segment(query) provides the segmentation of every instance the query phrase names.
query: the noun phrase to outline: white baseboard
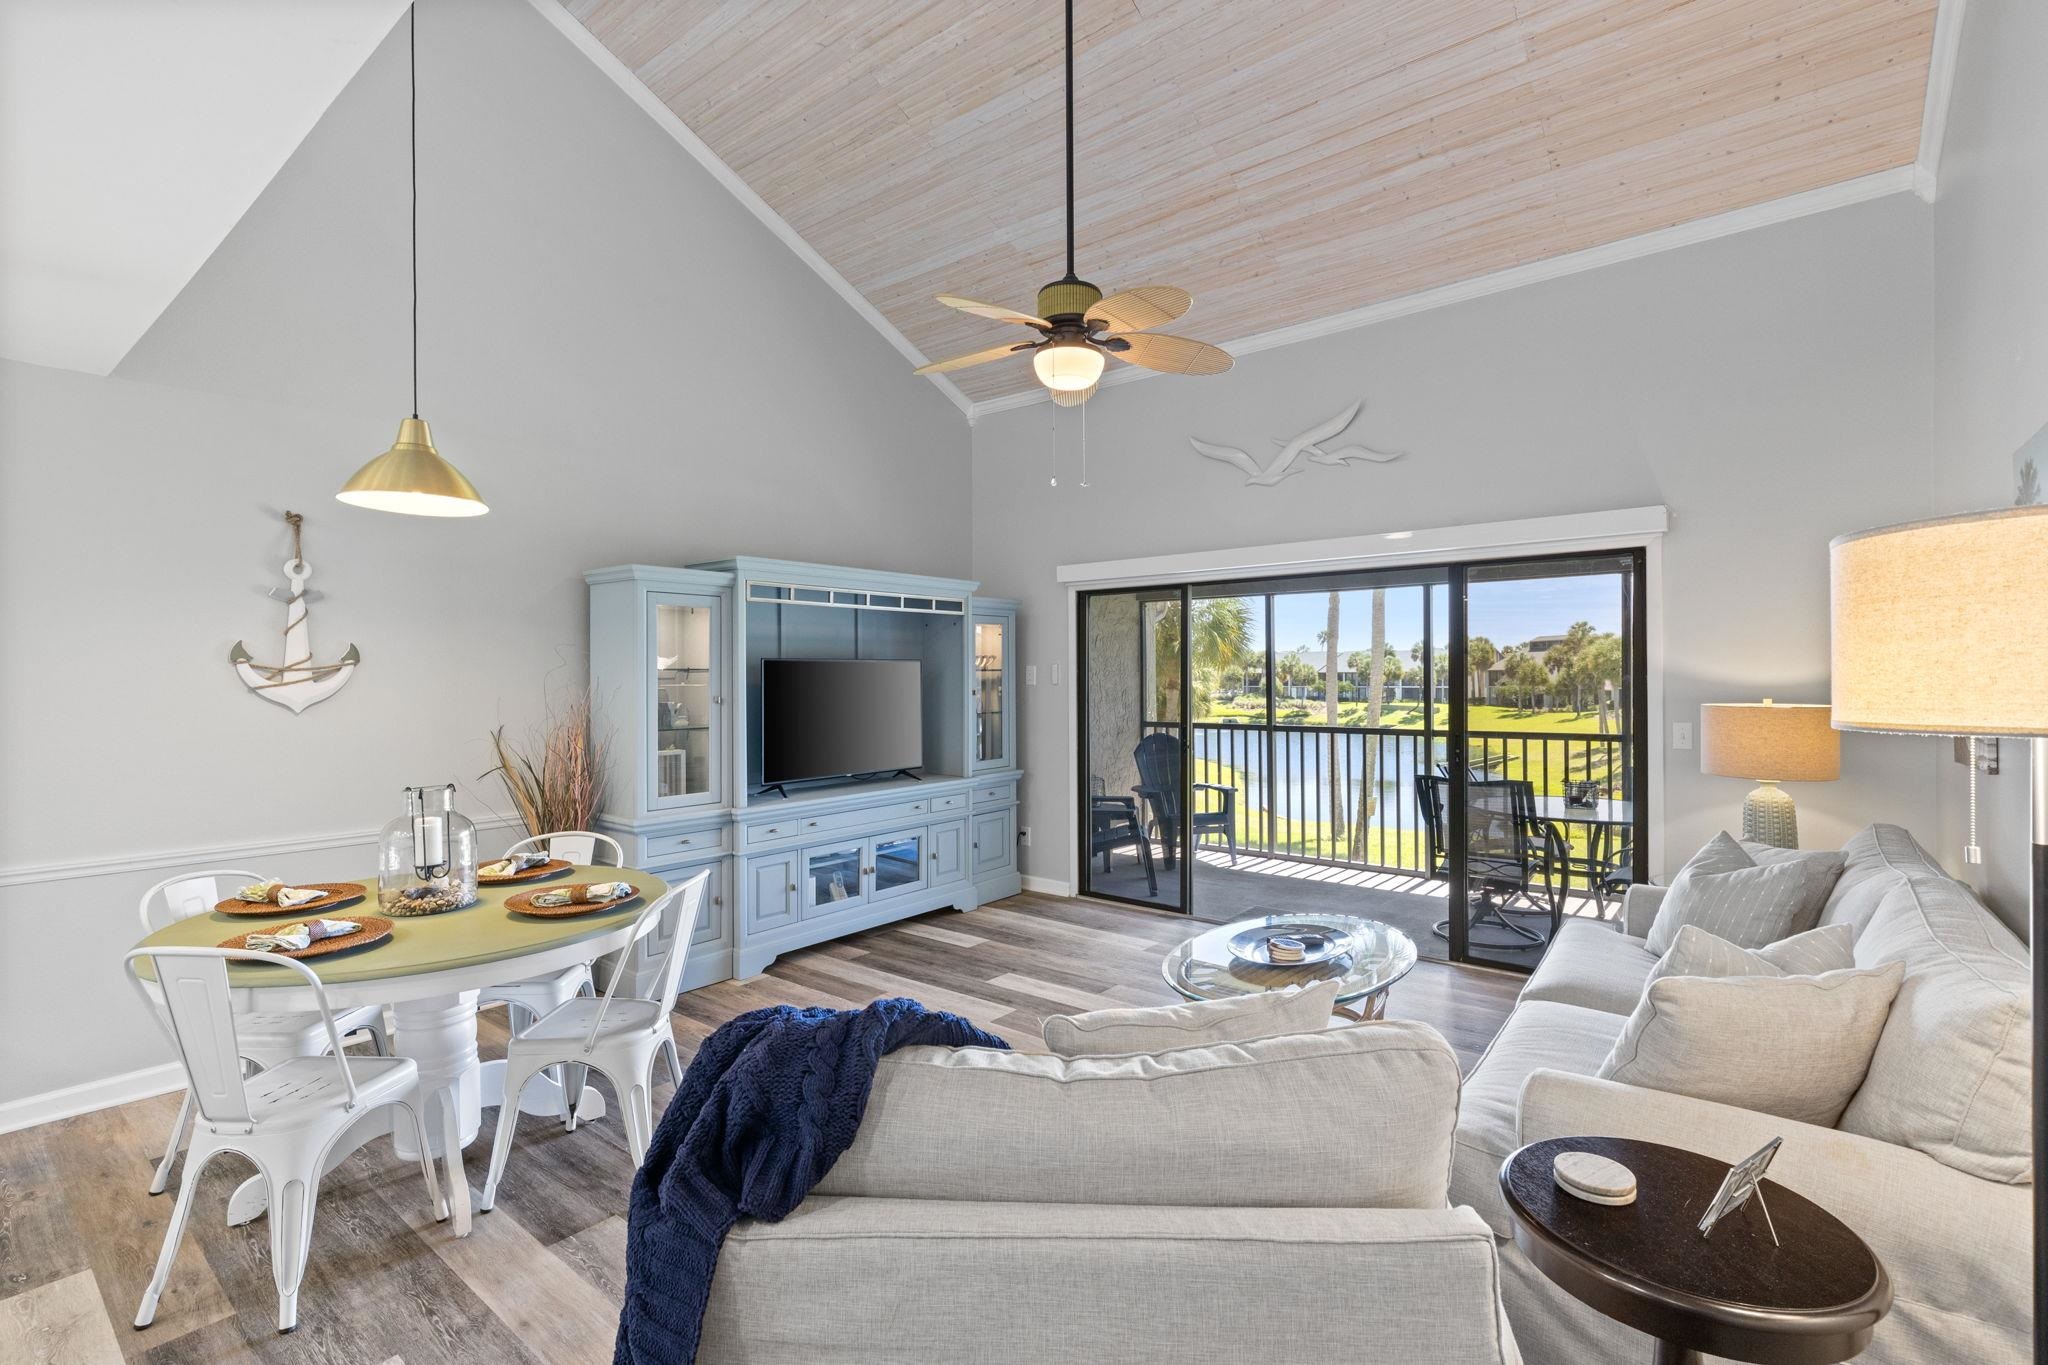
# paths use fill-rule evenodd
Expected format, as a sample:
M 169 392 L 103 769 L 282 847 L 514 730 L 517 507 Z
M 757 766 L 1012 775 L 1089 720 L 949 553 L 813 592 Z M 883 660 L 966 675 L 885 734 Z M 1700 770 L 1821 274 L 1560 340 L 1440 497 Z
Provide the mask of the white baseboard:
M 1025 875 L 1021 878 L 1024 891 L 1063 897 L 1071 896 L 1070 883 L 1064 880 Z
M 0 1104 L 0 1135 L 178 1090 L 184 1086 L 183 1071 L 177 1063 L 169 1062 L 14 1100 Z

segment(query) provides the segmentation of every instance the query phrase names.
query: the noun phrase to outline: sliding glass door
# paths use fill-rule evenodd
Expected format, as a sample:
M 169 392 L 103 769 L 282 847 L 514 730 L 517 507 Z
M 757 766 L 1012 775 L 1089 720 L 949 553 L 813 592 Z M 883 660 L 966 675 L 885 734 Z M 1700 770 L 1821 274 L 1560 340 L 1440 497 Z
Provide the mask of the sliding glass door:
M 1626 554 L 1481 563 L 1462 568 L 1461 654 L 1464 685 L 1456 728 L 1465 762 L 1447 771 L 1446 801 L 1461 817 L 1462 877 L 1454 877 L 1452 947 L 1461 960 L 1520 967 L 1533 966 L 1569 915 L 1604 916 L 1617 908 L 1621 891 L 1639 874 L 1642 815 L 1637 800 L 1644 734 L 1638 715 L 1642 668 L 1640 556 Z
M 1345 913 L 1383 920 L 1407 932 L 1424 955 L 1532 967 L 1569 914 L 1609 915 L 1637 869 L 1642 620 L 1640 556 L 1629 554 L 1442 565 L 1082 594 L 1080 605 L 1083 893 L 1227 922 L 1267 913 Z
M 1183 625 L 1189 616 L 1184 588 L 1127 593 L 1089 594 L 1082 599 L 1080 652 L 1083 893 L 1165 909 L 1185 908 L 1183 854 L 1188 843 L 1184 815 L 1189 662 Z

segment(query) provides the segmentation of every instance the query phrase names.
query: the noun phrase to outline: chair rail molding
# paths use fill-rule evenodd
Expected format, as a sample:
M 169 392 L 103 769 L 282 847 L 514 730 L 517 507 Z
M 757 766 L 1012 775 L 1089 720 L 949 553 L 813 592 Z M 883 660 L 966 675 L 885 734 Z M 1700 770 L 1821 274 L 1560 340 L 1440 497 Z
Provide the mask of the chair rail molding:
M 98 858 L 38 864 L 0 866 L 0 888 L 87 879 L 200 864 L 220 863 L 377 844 L 382 826 L 371 829 L 318 833 L 261 840 L 136 853 L 113 854 Z M 512 817 L 490 816 L 473 821 L 479 831 L 521 829 L 520 822 Z

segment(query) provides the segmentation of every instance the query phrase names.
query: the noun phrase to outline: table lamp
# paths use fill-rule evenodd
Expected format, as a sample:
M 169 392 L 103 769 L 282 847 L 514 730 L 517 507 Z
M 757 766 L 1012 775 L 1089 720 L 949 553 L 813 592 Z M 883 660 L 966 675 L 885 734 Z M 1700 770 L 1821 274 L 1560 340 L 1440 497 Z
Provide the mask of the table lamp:
M 2040 604 L 2048 583 L 2048 506 L 2033 505 L 1900 525 L 1842 537 L 1831 542 L 1833 726 L 1842 730 L 1954 736 L 2024 736 L 2030 739 L 2031 865 L 2030 950 L 2033 990 L 2034 1358 L 2048 1362 L 2048 1282 L 2040 1260 L 2048 1245 L 2048 1208 L 2041 1179 L 2048 1171 L 2048 1109 L 2043 1083 L 2048 1080 L 2048 1035 L 2040 1005 L 2048 990 L 2048 967 L 2040 950 L 2048 940 L 2048 708 L 2048 634 L 2039 627 Z
M 1743 809 L 1743 839 L 1784 848 L 1797 848 L 1796 809 L 1792 798 L 1777 785 L 1783 781 L 1835 781 L 1840 775 L 1839 735 L 1830 724 L 1830 706 L 1775 703 L 1767 697 L 1760 703 L 1710 703 L 1701 707 L 1701 770 L 1705 774 L 1752 779 L 1759 784 L 1745 798 Z

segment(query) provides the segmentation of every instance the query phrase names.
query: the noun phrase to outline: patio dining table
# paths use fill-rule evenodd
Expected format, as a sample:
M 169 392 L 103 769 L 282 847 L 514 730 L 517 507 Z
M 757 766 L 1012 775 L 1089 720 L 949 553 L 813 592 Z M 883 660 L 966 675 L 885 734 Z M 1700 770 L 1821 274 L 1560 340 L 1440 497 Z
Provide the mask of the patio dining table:
M 1598 900 L 1601 896 L 1601 875 L 1635 824 L 1635 802 L 1628 799 L 1601 797 L 1589 806 L 1568 804 L 1562 796 L 1544 795 L 1535 798 L 1534 815 L 1541 820 L 1586 826 L 1593 832 L 1592 850 L 1586 857 L 1572 860 L 1572 869 L 1586 876 L 1588 891 Z

